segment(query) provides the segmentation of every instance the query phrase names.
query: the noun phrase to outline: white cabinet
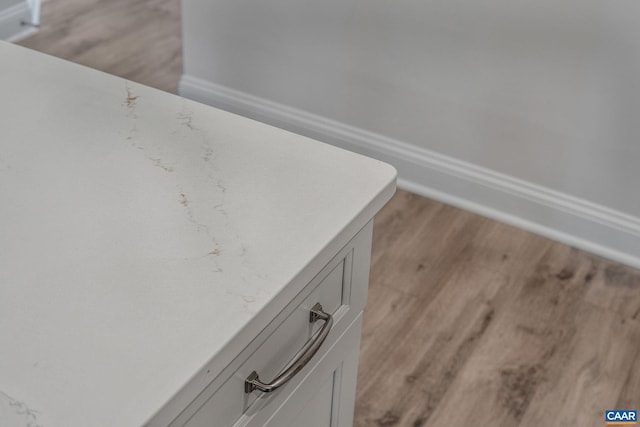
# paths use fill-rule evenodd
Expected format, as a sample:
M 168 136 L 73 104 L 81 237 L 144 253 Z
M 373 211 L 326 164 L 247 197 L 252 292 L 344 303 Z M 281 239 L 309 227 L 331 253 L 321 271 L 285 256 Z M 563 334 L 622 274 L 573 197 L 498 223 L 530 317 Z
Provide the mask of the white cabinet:
M 274 320 L 194 402 L 172 423 L 170 427 L 261 426 L 293 426 L 311 423 L 327 427 L 348 427 L 352 423 L 362 313 L 366 300 L 371 244 L 372 223 L 371 222 L 354 237 Z M 325 311 L 333 315 L 333 326 L 319 350 L 304 368 L 282 387 L 272 392 L 264 393 L 257 390 L 247 393 L 245 389 L 245 381 L 254 370 L 264 382 L 273 379 L 286 368 L 308 341 L 317 337 L 321 325 L 310 324 L 309 312 L 316 303 L 320 303 Z M 309 419 L 303 424 L 295 424 L 298 417 Z
M 318 425 L 348 427 L 351 422 L 361 313 L 366 300 L 373 216 L 395 192 L 395 170 L 386 164 L 242 117 L 20 47 L 0 42 L 0 153 L 0 344 L 0 426 L 93 427 L 202 427 Z M 245 380 L 254 370 L 264 382 L 274 380 L 320 330 L 329 331 L 316 353 L 292 379 L 272 393 L 244 392 Z M 317 302 L 333 319 L 330 331 L 322 319 L 310 323 L 310 312 Z
M 351 326 L 340 339 L 317 364 L 300 385 L 292 392 L 278 409 L 271 415 L 265 424 L 259 419 L 256 424 L 252 423 L 246 425 L 251 426 L 266 426 L 270 427 L 291 426 L 326 427 L 352 426 L 360 338 L 362 315 L 359 315 Z

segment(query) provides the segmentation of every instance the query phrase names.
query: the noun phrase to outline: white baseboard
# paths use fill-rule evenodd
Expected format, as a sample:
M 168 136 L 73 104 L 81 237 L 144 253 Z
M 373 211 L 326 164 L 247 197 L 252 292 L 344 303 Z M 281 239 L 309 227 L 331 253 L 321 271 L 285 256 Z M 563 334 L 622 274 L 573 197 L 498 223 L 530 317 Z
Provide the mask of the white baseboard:
M 37 30 L 36 28 L 26 23 L 30 23 L 32 18 L 32 12 L 26 0 L 21 2 L 4 10 L 0 10 L 0 40 L 11 41 L 15 41 L 31 34 Z
M 425 149 L 264 99 L 183 74 L 179 86 L 179 92 L 182 96 L 267 123 L 390 163 L 398 169 L 399 175 L 398 183 L 401 188 L 513 225 L 607 258 L 635 267 L 640 269 L 640 218 L 629 215 L 594 203 Z

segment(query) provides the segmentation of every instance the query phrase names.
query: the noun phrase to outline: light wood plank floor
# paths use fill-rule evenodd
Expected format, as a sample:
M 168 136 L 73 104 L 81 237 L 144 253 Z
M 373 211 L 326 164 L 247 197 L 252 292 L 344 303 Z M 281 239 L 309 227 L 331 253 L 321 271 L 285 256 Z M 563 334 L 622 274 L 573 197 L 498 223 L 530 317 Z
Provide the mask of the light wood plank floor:
M 475 426 L 577 426 L 604 426 L 603 410 L 614 408 L 640 409 L 640 272 L 518 229 L 400 190 L 376 218 L 369 303 L 365 315 L 355 421 L 356 426 L 462 427 Z M 42 30 L 20 44 L 167 91 L 175 91 L 181 68 L 179 0 L 48 0 L 43 5 Z
M 355 426 L 581 426 L 604 426 L 604 409 L 640 407 L 640 272 L 509 226 L 400 190 L 376 218 L 369 303 L 365 315 Z
M 180 0 L 45 0 L 42 4 L 41 28 L 36 34 L 21 41 L 18 44 L 153 87 L 175 93 L 182 68 L 180 6 Z

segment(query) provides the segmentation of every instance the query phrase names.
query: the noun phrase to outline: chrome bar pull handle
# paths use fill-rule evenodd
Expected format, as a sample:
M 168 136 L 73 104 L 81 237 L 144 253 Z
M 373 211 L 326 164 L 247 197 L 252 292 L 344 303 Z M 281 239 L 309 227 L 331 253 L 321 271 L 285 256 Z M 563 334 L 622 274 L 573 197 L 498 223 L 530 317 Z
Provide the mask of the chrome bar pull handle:
M 324 312 L 320 303 L 316 303 L 310 311 L 309 322 L 313 323 L 318 320 L 323 320 L 325 323 L 315 337 L 310 340 L 305 345 L 306 350 L 299 355 L 297 359 L 292 362 L 288 368 L 277 377 L 269 383 L 265 383 L 260 380 L 257 372 L 254 371 L 246 378 L 244 383 L 245 393 L 250 393 L 255 390 L 259 390 L 266 393 L 271 393 L 288 382 L 301 370 L 305 367 L 317 352 L 327 337 L 333 325 L 333 318 L 331 314 Z

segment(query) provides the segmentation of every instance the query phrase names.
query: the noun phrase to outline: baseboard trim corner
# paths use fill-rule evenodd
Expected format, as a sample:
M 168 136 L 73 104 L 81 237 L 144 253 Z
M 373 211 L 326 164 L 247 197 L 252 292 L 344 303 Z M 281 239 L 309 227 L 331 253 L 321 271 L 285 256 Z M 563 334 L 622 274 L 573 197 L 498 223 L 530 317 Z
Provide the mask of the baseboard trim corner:
M 187 75 L 182 75 L 177 92 L 182 96 L 254 119 L 392 164 L 399 172 L 399 187 L 530 231 L 621 263 L 640 268 L 640 218 L 563 193 L 381 135 L 335 121 Z
M 0 40 L 3 40 L 11 42 L 16 41 L 29 35 L 36 31 L 36 28 L 27 24 L 31 19 L 31 10 L 27 2 L 23 1 L 4 10 L 0 10 Z

